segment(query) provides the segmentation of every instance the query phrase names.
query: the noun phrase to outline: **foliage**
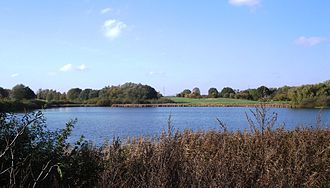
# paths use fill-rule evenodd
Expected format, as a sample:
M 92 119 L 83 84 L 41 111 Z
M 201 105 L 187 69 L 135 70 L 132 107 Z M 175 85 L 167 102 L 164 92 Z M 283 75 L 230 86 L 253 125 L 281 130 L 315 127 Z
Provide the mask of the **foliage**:
M 158 104 L 163 101 L 167 103 L 173 103 L 165 99 L 160 100 L 163 96 L 150 86 L 146 85 L 131 83 L 129 82 L 122 85 L 105 87 L 99 90 L 74 88 L 70 89 L 67 93 L 61 93 L 55 90 L 49 89 L 39 89 L 37 93 L 37 101 L 34 101 L 35 95 L 33 91 L 28 87 L 21 84 L 16 86 L 11 90 L 0 88 L 0 111 L 19 111 L 54 106 L 60 106 L 69 104 L 84 105 L 110 106 L 114 104 L 149 104 L 153 103 Z M 285 104 L 290 103 L 291 107 L 313 108 L 316 107 L 330 107 L 330 81 L 328 80 L 322 83 L 305 85 L 294 87 L 285 86 L 278 88 L 269 88 L 265 86 L 261 86 L 257 88 L 252 88 L 240 91 L 234 89 L 229 87 L 224 87 L 220 92 L 215 88 L 210 88 L 207 95 L 201 95 L 200 89 L 196 87 L 192 90 L 186 89 L 176 95 L 177 97 L 202 99 L 205 98 L 215 98 L 219 97 L 244 100 L 246 104 L 256 103 L 254 101 L 265 102 L 275 104 Z M 219 99 L 223 102 L 214 101 L 214 105 L 222 103 L 227 103 L 224 99 Z M 208 105 L 212 99 L 205 101 Z M 236 102 L 242 104 L 241 100 Z M 235 103 L 233 100 L 228 103 Z M 8 98 L 8 92 L 11 100 Z
M 187 89 L 184 89 L 182 92 L 176 95 L 178 97 L 189 97 L 191 93 L 191 90 Z
M 192 91 L 188 89 L 183 90 L 183 91 L 175 96 L 179 97 L 192 98 L 199 98 L 203 97 L 201 95 L 200 89 L 198 87 L 194 87 Z
M 225 87 L 221 90 L 220 95 L 220 96 L 225 98 L 229 98 L 231 94 L 235 94 L 235 92 L 232 88 L 228 87 Z
M 95 186 L 95 182 L 101 177 L 98 176 L 102 170 L 101 153 L 96 150 L 95 147 L 83 140 L 83 138 L 74 145 L 67 143 L 66 140 L 74 127 L 75 121 L 71 121 L 66 124 L 66 128 L 55 131 L 49 131 L 46 126 L 44 117 L 41 112 L 37 112 L 20 116 L 4 113 L 0 113 L 0 185 L 7 187 L 43 187 L 47 186 L 58 187 L 73 187 L 80 186 L 90 187 Z
M 4 99 L 9 97 L 9 93 L 8 90 L 4 89 L 5 88 L 0 87 L 0 99 Z
M 195 87 L 194 89 L 193 87 L 192 94 L 200 95 L 201 93 L 199 88 L 198 87 Z
M 143 103 L 147 102 L 147 100 L 159 99 L 159 94 L 155 89 L 150 86 L 146 85 L 131 83 L 125 83 L 125 84 L 118 86 L 116 86 L 106 87 L 100 90 L 99 94 L 99 98 L 102 100 L 106 100 L 113 101 L 110 103 L 120 103 L 118 104 L 125 103 Z
M 263 99 L 269 97 L 272 93 L 272 91 L 268 88 L 265 86 L 261 86 L 256 89 L 257 93 L 256 94 L 258 99 Z
M 67 93 L 67 98 L 72 101 L 78 100 L 81 92 L 82 92 L 82 89 L 78 88 L 74 88 L 70 89 Z
M 39 89 L 37 93 L 37 99 L 39 99 L 49 101 L 53 101 L 66 100 L 66 94 L 64 93 L 57 92 L 56 90 L 48 89 Z
M 213 98 L 217 98 L 219 95 L 219 93 L 217 89 L 215 88 L 210 88 L 208 91 L 208 97 Z
M 24 84 L 19 84 L 15 86 L 14 86 L 11 91 L 10 95 L 12 99 L 16 100 L 31 99 L 35 99 L 36 97 L 35 93 L 27 86 L 23 85 Z
M 46 103 L 45 101 L 37 100 L 19 100 L 21 101 L 15 100 L 11 100 L 7 99 L 5 100 L 0 100 L 0 112 L 24 112 L 35 109 L 40 109 L 44 107 L 45 107 Z

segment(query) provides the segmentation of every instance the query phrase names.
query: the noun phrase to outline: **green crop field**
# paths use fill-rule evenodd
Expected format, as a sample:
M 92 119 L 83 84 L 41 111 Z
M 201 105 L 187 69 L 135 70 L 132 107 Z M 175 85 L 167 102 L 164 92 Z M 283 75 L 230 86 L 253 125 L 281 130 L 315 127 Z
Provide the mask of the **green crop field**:
M 179 103 L 196 104 L 215 104 L 213 105 L 220 104 L 258 104 L 262 103 L 260 101 L 256 101 L 240 99 L 221 98 L 202 98 L 198 99 L 194 98 L 173 97 L 166 97 L 169 99 L 175 102 L 175 103 Z M 286 104 L 286 102 L 280 101 L 271 101 L 273 102 L 268 102 L 266 103 L 275 104 Z

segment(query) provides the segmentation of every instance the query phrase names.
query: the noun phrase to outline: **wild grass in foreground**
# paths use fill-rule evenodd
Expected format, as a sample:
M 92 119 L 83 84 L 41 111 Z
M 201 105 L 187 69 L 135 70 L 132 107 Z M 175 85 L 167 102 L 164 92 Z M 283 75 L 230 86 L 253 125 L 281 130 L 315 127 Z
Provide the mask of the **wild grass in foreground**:
M 63 141 L 70 129 L 54 134 L 54 144 L 47 145 L 49 149 L 47 153 L 39 151 L 37 147 L 30 151 L 29 155 L 37 154 L 42 160 L 38 163 L 33 163 L 28 156 L 24 163 L 24 156 L 13 156 L 11 151 L 15 151 L 19 144 L 6 146 L 1 134 L 1 141 L 0 180 L 1 185 L 16 187 L 20 185 L 26 187 L 50 185 L 54 187 L 267 187 L 328 187 L 330 183 L 330 129 L 319 126 L 315 128 L 298 128 L 294 130 L 287 130 L 283 128 L 273 129 L 272 127 L 276 121 L 277 114 L 267 115 L 265 108 L 257 108 L 251 111 L 252 115 L 247 114 L 251 130 L 240 132 L 228 132 L 224 123 L 219 120 L 221 131 L 204 131 L 194 132 L 190 130 L 180 132 L 173 130 L 170 119 L 168 128 L 159 138 L 142 138 L 132 139 L 123 143 L 117 138 L 110 144 L 105 144 L 99 148 L 87 143 L 69 147 Z M 12 169 L 16 170 L 16 175 L 10 173 Z M 40 149 L 46 146 L 39 143 Z M 38 179 L 36 175 L 41 174 L 42 178 Z M 12 186 L 13 181 L 17 184 Z

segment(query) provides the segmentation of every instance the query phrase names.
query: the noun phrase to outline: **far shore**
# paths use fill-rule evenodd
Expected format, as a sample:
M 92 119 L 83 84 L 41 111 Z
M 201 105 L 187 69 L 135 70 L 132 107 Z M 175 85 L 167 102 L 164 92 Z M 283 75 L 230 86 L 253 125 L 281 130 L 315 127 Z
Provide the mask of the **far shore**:
M 136 108 L 155 107 L 257 107 L 261 105 L 261 104 L 254 103 L 256 104 L 199 104 L 181 103 L 166 103 L 162 104 L 114 104 L 109 107 L 118 108 Z M 101 107 L 100 105 L 92 104 L 61 104 L 57 105 L 50 106 L 47 108 L 67 107 Z M 275 108 L 294 108 L 289 104 L 270 104 L 266 103 L 262 105 L 266 106 L 264 107 Z

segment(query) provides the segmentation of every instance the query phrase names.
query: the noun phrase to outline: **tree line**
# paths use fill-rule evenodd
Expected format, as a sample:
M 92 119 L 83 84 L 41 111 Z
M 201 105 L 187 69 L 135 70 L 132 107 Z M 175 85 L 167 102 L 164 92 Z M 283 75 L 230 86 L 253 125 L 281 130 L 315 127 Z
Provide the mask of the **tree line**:
M 209 89 L 207 95 L 201 95 L 199 88 L 195 87 L 192 91 L 188 89 L 186 89 L 176 95 L 177 97 L 196 98 L 221 98 L 244 99 L 249 100 L 269 102 L 274 101 L 284 101 L 289 102 L 292 106 L 297 107 L 330 107 L 330 79 L 321 83 L 314 84 L 310 84 L 298 86 L 285 86 L 277 88 L 269 88 L 265 86 L 261 86 L 257 88 L 242 90 L 234 89 L 230 87 L 224 87 L 219 93 L 218 89 L 213 87 Z
M 151 86 L 147 85 L 132 83 L 129 82 L 122 85 L 114 86 L 107 86 L 101 89 L 90 89 L 72 88 L 65 92 L 61 92 L 51 89 L 39 89 L 36 93 L 27 86 L 20 84 L 16 85 L 11 89 L 7 89 L 0 87 L 0 111 L 30 108 L 36 108 L 55 105 L 75 103 L 92 104 L 100 106 L 110 106 L 113 104 L 139 104 L 162 103 L 167 103 L 174 102 L 169 99 L 165 98 Z M 176 95 L 177 97 L 196 98 L 223 98 L 242 99 L 267 102 L 278 101 L 284 101 L 289 103 L 294 107 L 330 107 L 330 79 L 321 83 L 298 86 L 285 86 L 277 88 L 269 88 L 265 86 L 261 86 L 257 88 L 242 90 L 234 89 L 230 87 L 225 87 L 220 91 L 216 88 L 213 87 L 209 89 L 207 95 L 202 95 L 198 87 L 193 88 L 192 90 L 186 89 Z
M 138 84 L 129 82 L 122 85 L 114 86 L 107 86 L 101 89 L 90 89 L 72 88 L 65 92 L 61 92 L 51 89 L 39 89 L 36 93 L 27 86 L 19 84 L 10 89 L 5 89 L 0 86 L 0 111 L 2 111 L 20 108 L 20 109 L 27 108 L 38 108 L 47 106 L 76 103 L 81 104 L 92 104 L 100 106 L 110 106 L 113 104 L 132 104 L 159 103 L 170 102 L 165 99 L 161 99 L 162 95 L 149 85 Z

